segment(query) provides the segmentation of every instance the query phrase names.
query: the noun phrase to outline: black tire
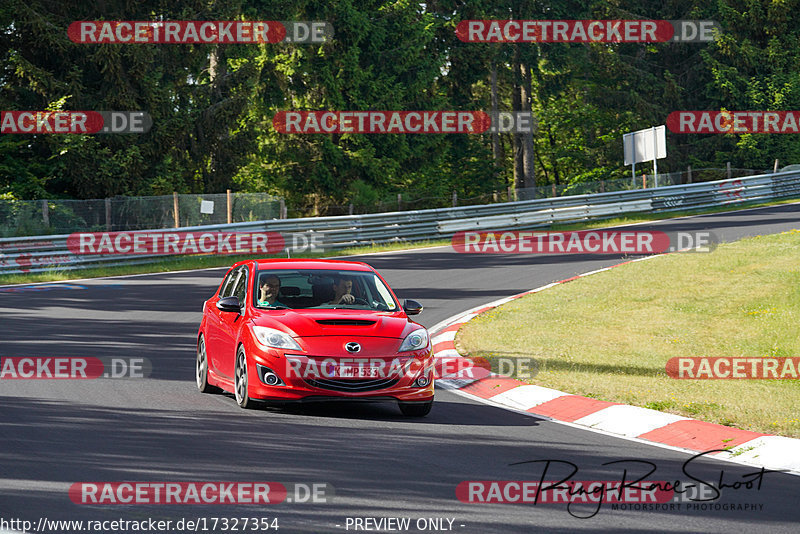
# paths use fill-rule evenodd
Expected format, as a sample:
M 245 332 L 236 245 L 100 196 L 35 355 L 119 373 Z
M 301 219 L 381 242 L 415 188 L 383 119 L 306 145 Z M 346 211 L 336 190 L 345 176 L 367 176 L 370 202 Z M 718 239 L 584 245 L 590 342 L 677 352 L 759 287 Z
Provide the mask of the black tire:
M 248 389 L 249 377 L 248 375 L 246 355 L 243 347 L 240 347 L 237 352 L 235 364 L 234 379 L 234 393 L 237 404 L 244 409 L 250 409 L 255 406 L 255 402 L 248 395 Z
M 216 393 L 220 391 L 219 388 L 208 383 L 208 360 L 204 337 L 200 335 L 197 346 L 196 371 L 196 383 L 198 388 L 201 393 Z
M 423 417 L 429 414 L 433 405 L 433 400 L 428 402 L 413 402 L 409 403 L 403 402 L 398 403 L 400 410 L 403 415 L 411 417 Z

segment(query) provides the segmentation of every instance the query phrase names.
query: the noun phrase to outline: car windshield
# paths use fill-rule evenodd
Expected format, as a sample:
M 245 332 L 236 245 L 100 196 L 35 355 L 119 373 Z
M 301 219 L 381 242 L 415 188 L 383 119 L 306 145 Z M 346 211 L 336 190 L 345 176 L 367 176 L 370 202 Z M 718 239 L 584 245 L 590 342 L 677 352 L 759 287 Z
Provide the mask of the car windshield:
M 383 311 L 395 311 L 400 308 L 388 288 L 375 273 L 369 271 L 327 270 L 318 270 L 262 269 L 257 272 L 253 298 L 255 307 L 265 309 L 353 309 Z

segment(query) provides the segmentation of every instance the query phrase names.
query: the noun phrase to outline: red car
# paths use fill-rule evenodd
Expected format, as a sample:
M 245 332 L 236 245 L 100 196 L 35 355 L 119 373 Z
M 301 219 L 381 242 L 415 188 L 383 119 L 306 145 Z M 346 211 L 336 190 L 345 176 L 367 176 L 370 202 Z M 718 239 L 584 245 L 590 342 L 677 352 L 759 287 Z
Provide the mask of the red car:
M 317 401 L 351 399 L 373 401 L 396 401 L 404 415 L 425 416 L 430 412 L 434 397 L 432 348 L 427 330 L 407 317 L 422 312 L 422 306 L 414 300 L 406 300 L 401 307 L 393 292 L 373 268 L 364 263 L 332 260 L 269 259 L 238 262 L 228 271 L 214 296 L 205 302 L 198 335 L 196 374 L 197 385 L 202 393 L 223 390 L 233 393 L 240 408 L 251 408 L 255 401 Z

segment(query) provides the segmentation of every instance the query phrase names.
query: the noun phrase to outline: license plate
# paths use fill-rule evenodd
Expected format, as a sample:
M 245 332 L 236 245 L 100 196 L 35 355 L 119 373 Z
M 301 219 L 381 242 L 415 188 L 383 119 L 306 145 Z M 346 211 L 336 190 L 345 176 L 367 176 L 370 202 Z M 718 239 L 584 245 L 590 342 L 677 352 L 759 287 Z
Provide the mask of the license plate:
M 380 373 L 381 369 L 379 367 L 365 366 L 340 366 L 334 371 L 337 378 L 373 378 L 380 377 Z

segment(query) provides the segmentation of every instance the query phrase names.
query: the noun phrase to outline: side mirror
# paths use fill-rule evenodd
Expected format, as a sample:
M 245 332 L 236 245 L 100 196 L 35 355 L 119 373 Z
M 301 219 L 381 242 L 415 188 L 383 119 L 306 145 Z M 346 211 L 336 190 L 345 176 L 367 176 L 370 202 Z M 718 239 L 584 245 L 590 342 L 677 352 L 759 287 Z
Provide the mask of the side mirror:
M 241 305 L 237 296 L 229 296 L 218 300 L 216 305 L 218 309 L 224 312 L 232 312 L 241 313 Z
M 403 301 L 403 309 L 407 315 L 417 315 L 423 311 L 423 307 L 418 301 L 408 299 Z

